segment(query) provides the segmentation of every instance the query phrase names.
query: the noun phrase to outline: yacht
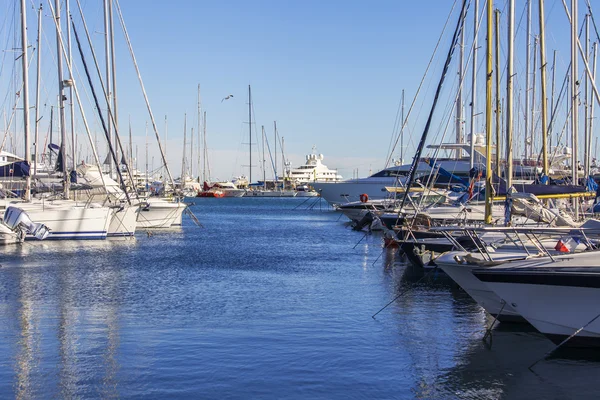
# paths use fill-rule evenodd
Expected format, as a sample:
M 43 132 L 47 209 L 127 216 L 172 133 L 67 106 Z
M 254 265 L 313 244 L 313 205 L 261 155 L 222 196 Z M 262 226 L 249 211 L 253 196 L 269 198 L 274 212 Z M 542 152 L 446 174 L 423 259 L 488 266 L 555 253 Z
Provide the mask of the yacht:
M 301 185 L 316 182 L 337 182 L 342 180 L 344 178 L 335 170 L 331 170 L 321 162 L 324 158 L 323 154 L 315 154 L 313 149 L 313 153 L 306 155 L 306 163 L 298 168 L 291 169 L 288 176 L 292 186 Z
M 368 177 L 346 180 L 339 182 L 315 182 L 311 184 L 329 204 L 336 205 L 358 201 L 362 195 L 367 195 L 369 199 L 376 200 L 386 199 L 391 196 L 389 189 L 402 185 L 407 180 L 411 165 L 407 164 L 405 165 L 396 165 L 382 170 Z M 438 160 L 437 165 L 459 177 L 467 177 L 470 169 L 470 164 L 468 160 L 464 160 L 447 159 L 445 160 Z M 431 171 L 430 165 L 422 160 L 418 165 L 416 175 L 428 175 Z M 454 181 L 443 182 L 449 184 L 459 183 Z M 439 178 L 445 178 L 441 176 Z

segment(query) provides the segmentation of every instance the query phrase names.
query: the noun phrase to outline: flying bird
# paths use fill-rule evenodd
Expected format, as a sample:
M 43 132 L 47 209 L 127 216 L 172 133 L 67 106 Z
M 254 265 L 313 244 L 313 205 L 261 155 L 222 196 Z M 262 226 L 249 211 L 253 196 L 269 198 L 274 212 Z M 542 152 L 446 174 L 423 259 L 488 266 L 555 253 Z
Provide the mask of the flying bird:
M 223 102 L 225 100 L 227 100 L 234 97 L 232 94 L 231 94 L 227 96 L 220 101 Z

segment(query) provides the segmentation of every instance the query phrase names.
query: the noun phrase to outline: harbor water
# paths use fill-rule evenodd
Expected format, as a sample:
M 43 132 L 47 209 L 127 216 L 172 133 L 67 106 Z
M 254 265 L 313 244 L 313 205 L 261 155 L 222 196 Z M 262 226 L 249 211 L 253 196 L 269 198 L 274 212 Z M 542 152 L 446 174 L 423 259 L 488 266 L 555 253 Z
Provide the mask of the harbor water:
M 32 242 L 3 248 L 0 266 L 0 398 L 52 398 L 355 399 L 530 399 L 598 398 L 600 361 L 568 354 L 540 361 L 530 371 L 528 367 L 555 346 L 537 332 L 498 326 L 487 344 L 482 339 L 491 320 L 469 297 L 442 274 L 435 272 L 423 278 L 423 273 L 406 265 L 393 249 L 384 250 L 381 235 L 351 231 L 341 216 L 315 199 L 209 198 L 193 200 L 192 210 L 204 226 L 198 227 L 185 215 L 182 228 L 137 233 L 135 240 Z M 399 294 L 399 298 L 374 318 L 374 314 Z

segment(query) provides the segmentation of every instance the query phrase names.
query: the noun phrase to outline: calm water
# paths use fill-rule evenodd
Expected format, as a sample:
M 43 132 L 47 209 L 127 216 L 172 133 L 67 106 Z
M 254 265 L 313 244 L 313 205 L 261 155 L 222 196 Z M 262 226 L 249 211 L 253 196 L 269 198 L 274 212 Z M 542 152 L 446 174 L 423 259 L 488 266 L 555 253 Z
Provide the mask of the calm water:
M 3 248 L 0 272 L 0 397 L 5 398 L 310 398 L 422 398 L 470 398 L 474 399 L 519 398 L 592 398 L 600 396 L 600 362 L 557 358 L 538 363 L 533 373 L 526 368 L 554 346 L 537 333 L 495 330 L 491 350 L 481 340 L 486 324 L 485 314 L 464 294 L 439 274 L 413 285 L 421 275 L 403 264 L 391 250 L 383 253 L 380 236 L 369 236 L 353 249 L 364 234 L 346 229 L 338 214 L 320 207 L 295 209 L 302 199 L 242 199 L 198 199 L 192 209 L 205 227 L 196 227 L 185 215 L 182 229 L 139 233 L 136 240 L 69 243 L 39 242 Z M 414 288 L 374 319 L 370 317 L 396 295 L 410 287 Z

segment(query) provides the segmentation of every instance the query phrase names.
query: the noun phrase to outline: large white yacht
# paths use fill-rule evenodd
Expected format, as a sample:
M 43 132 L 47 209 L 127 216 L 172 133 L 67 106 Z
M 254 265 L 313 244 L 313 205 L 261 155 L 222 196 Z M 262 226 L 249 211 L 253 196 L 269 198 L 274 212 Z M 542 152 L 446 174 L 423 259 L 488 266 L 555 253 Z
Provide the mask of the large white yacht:
M 323 154 L 314 154 L 315 149 L 313 146 L 313 152 L 306 156 L 306 163 L 298 168 L 291 169 L 288 174 L 290 181 L 293 185 L 311 184 L 314 182 L 336 182 L 340 181 L 344 178 L 336 172 L 338 170 L 331 170 L 321 162 L 324 158 Z
M 336 182 L 316 182 L 311 184 L 329 204 L 335 205 L 358 201 L 365 193 L 368 199 L 385 199 L 391 195 L 388 189 L 403 185 L 410 171 L 411 164 L 400 165 L 399 162 L 394 165 L 386 168 L 368 177 L 352 179 Z M 436 166 L 460 178 L 465 178 L 469 176 L 470 166 L 470 161 L 468 157 L 459 158 L 438 158 L 434 161 Z M 468 154 L 470 150 L 470 144 L 460 144 L 448 143 L 437 145 L 428 145 L 427 149 L 464 152 L 462 154 Z M 416 178 L 419 179 L 429 175 L 432 169 L 425 156 L 417 165 Z M 474 164 L 479 167 L 485 165 L 485 160 L 481 152 L 483 148 L 480 140 L 475 147 L 476 151 Z M 459 183 L 453 178 L 439 175 L 435 178 L 438 183 Z

